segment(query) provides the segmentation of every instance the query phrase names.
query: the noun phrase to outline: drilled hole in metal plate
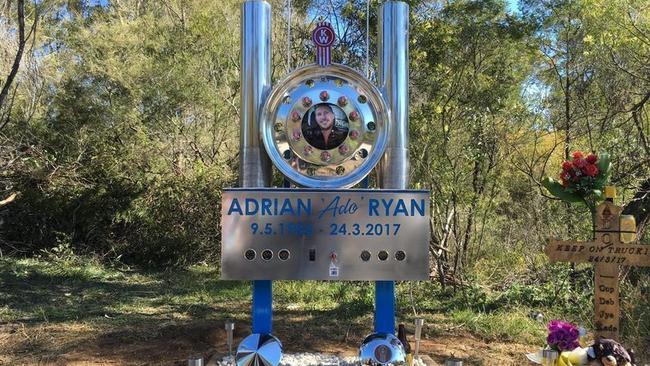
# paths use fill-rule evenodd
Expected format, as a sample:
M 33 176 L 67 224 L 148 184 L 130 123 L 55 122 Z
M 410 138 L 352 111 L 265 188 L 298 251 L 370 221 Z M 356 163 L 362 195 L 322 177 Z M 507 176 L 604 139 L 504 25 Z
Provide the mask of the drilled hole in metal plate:
M 284 159 L 288 159 L 287 160 L 291 158 L 291 151 L 289 150 L 285 150 L 283 153 L 283 154 Z
M 306 81 L 306 85 L 311 88 L 311 86 L 312 88 L 315 84 L 314 80 L 310 80 L 312 79 Z
M 364 249 L 361 253 L 360 258 L 365 262 L 369 261 L 371 257 L 371 253 L 369 251 L 365 250 Z
M 367 97 L 363 95 L 359 95 L 358 98 L 357 98 L 360 103 L 365 104 L 367 101 Z
M 283 100 L 284 103 L 287 104 L 291 104 L 292 100 L 290 96 L 285 96 Z
M 401 250 L 400 250 L 395 253 L 395 258 L 397 261 L 401 261 L 405 260 L 406 256 L 405 252 Z
M 361 149 L 358 153 L 360 157 L 365 159 L 368 155 L 368 151 L 365 149 Z
M 244 255 L 246 259 L 250 261 L 254 260 L 256 256 L 256 252 L 252 249 L 247 249 Z
M 279 251 L 278 254 L 279 259 L 285 261 L 289 259 L 290 257 L 290 253 L 288 250 L 284 249 L 283 249 Z
M 376 129 L 376 125 L 373 121 L 367 123 L 367 127 L 369 131 L 374 131 Z
M 273 257 L 273 253 L 272 251 L 267 249 L 268 250 L 264 250 L 261 254 L 262 258 L 263 259 L 267 261 L 272 259 Z
M 388 252 L 384 250 L 383 250 L 378 253 L 378 257 L 380 261 L 386 261 L 388 258 Z

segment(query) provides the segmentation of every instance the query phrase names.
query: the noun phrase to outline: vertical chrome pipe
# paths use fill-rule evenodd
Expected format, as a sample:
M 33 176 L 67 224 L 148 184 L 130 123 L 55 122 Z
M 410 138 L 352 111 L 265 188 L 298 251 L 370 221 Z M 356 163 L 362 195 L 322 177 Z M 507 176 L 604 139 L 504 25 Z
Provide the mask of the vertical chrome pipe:
M 387 1 L 380 7 L 379 35 L 380 39 L 378 52 L 380 56 L 378 78 L 379 84 L 390 111 L 391 117 L 390 137 L 386 151 L 378 166 L 378 182 L 380 188 L 403 189 L 409 188 L 409 156 L 408 145 L 409 141 L 408 120 L 408 112 L 409 92 L 408 88 L 409 68 L 408 42 L 409 36 L 409 6 L 403 1 Z
M 255 0 L 246 0 L 241 7 L 241 48 L 240 71 L 241 93 L 240 130 L 239 187 L 266 187 L 271 185 L 271 163 L 261 142 L 260 123 L 264 101 L 271 88 L 271 5 L 265 1 Z

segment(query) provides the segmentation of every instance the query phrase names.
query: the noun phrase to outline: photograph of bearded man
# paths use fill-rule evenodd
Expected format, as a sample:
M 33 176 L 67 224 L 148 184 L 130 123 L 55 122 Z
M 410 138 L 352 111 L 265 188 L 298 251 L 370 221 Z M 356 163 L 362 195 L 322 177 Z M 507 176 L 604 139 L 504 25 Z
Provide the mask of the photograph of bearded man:
M 327 150 L 335 148 L 342 144 L 346 138 L 348 133 L 348 122 L 342 110 L 335 112 L 331 105 L 326 103 L 322 103 L 314 106 L 310 112 L 306 114 L 305 119 L 303 119 L 302 128 L 303 134 L 307 142 L 314 147 L 323 150 Z

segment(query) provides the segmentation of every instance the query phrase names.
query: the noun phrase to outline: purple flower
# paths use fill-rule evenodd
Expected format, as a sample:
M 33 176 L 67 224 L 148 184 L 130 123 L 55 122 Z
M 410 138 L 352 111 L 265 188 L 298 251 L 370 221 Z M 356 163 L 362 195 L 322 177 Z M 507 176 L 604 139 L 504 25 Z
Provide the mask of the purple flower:
M 553 320 L 548 325 L 548 329 L 549 333 L 547 338 L 547 342 L 550 347 L 556 349 L 561 352 L 564 351 L 571 351 L 580 346 L 579 343 L 579 330 L 574 324 L 557 320 Z

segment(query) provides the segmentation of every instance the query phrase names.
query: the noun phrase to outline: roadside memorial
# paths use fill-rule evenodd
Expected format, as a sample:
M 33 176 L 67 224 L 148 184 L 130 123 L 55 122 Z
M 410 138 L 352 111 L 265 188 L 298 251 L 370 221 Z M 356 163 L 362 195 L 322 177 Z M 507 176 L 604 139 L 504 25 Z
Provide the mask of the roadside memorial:
M 548 177 L 544 182 L 545 187 L 555 196 L 568 203 L 580 203 L 588 207 L 592 216 L 593 237 L 591 241 L 550 240 L 544 251 L 552 262 L 592 263 L 594 267 L 594 335 L 596 340 L 592 345 L 583 347 L 581 340 L 585 333 L 573 324 L 557 320 L 551 321 L 548 326 L 547 346 L 539 352 L 527 355 L 528 359 L 537 364 L 553 366 L 570 366 L 593 365 L 611 366 L 615 365 L 634 366 L 634 351 L 628 351 L 618 342 L 620 327 L 619 272 L 620 266 L 650 266 L 650 246 L 636 243 L 636 230 L 633 217 L 622 215 L 622 207 L 615 205 L 616 189 L 611 186 L 605 186 L 611 164 L 606 154 L 590 154 L 586 156 L 581 152 L 575 152 L 571 159 L 563 163 L 559 182 Z
M 545 250 L 551 261 L 557 262 L 590 263 L 594 264 L 595 288 L 594 304 L 595 308 L 594 321 L 596 337 L 604 338 L 619 339 L 620 323 L 619 282 L 619 267 L 623 265 L 650 267 L 650 245 L 635 243 L 627 243 L 622 240 L 625 234 L 631 234 L 635 231 L 622 231 L 620 227 L 621 212 L 622 208 L 610 201 L 606 201 L 597 207 L 596 214 L 596 223 L 595 240 L 589 242 L 573 241 L 550 240 Z
M 272 333 L 272 280 L 375 281 L 374 333 L 368 336 L 360 346 L 361 365 L 412 364 L 404 344 L 395 334 L 395 280 L 428 280 L 429 191 L 408 189 L 408 32 L 409 6 L 403 1 L 384 1 L 379 11 L 377 85 L 356 70 L 332 61 L 332 48 L 336 40 L 336 30 L 324 19 L 319 20 L 312 34 L 316 63 L 292 71 L 273 86 L 271 82 L 271 5 L 265 1 L 245 1 L 242 5 L 241 36 L 241 62 L 240 187 L 224 189 L 222 200 L 222 280 L 253 280 L 252 333 L 240 343 L 235 359 L 238 365 L 277 365 L 282 357 L 282 343 Z M 284 188 L 271 187 L 273 168 L 284 177 Z M 369 190 L 368 177 L 374 171 L 377 176 L 377 187 Z
M 586 157 L 580 152 L 575 152 L 572 160 L 564 162 L 561 175 L 561 182 L 556 182 L 551 179 L 545 180 L 545 185 L 553 195 L 570 203 L 580 202 L 589 207 L 593 218 L 593 241 L 583 241 L 550 240 L 545 251 L 549 258 L 553 262 L 590 263 L 594 264 L 594 330 L 596 338 L 618 340 L 620 329 L 619 273 L 620 266 L 635 266 L 646 267 L 650 266 L 650 246 L 636 242 L 636 230 L 633 217 L 622 215 L 622 207 L 616 205 L 613 201 L 616 196 L 616 189 L 610 186 L 604 187 L 611 163 L 605 153 L 600 156 L 591 153 Z M 604 202 L 596 205 L 597 201 L 603 198 Z

